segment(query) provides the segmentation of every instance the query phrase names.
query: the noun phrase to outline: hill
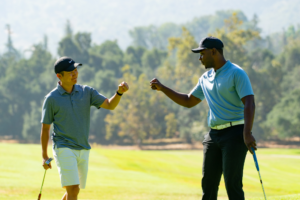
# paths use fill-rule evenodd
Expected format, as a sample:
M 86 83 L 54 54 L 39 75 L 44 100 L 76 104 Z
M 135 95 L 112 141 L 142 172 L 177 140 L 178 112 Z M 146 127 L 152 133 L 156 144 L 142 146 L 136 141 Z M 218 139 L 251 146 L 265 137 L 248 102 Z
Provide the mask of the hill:
M 180 23 L 184 23 L 192 20 L 193 18 L 212 14 L 219 10 L 240 10 L 244 12 L 248 18 L 252 18 L 254 14 L 257 14 L 260 20 L 260 26 L 265 33 L 270 33 L 280 31 L 292 24 L 296 24 L 300 23 L 300 19 L 299 15 L 300 5 L 297 0 L 263 0 L 242 1 L 236 0 L 211 0 L 209 4 L 204 1 L 191 1 L 187 4 L 185 0 L 145 1 L 131 0 L 126 2 L 121 0 L 109 1 L 102 0 L 89 2 L 77 0 L 72 1 L 68 0 L 64 1 L 55 0 L 46 2 L 31 0 L 26 1 L 10 0 L 2 0 L 0 10 L 1 14 L 0 19 L 0 24 L 3 28 L 0 32 L 0 52 L 4 51 L 7 36 L 7 32 L 3 31 L 6 24 L 10 24 L 12 28 L 13 33 L 12 37 L 17 49 L 27 50 L 32 43 L 36 43 L 42 40 L 44 33 L 49 37 L 49 47 L 52 53 L 56 53 L 58 40 L 65 34 L 63 30 L 67 20 L 69 19 L 74 27 L 74 31 L 87 31 L 92 33 L 93 41 L 99 43 L 108 39 L 112 40 L 117 39 L 119 44 L 123 49 L 130 45 L 132 41 L 128 33 L 129 30 L 137 26 L 146 26 L 152 24 L 159 25 L 167 22 Z

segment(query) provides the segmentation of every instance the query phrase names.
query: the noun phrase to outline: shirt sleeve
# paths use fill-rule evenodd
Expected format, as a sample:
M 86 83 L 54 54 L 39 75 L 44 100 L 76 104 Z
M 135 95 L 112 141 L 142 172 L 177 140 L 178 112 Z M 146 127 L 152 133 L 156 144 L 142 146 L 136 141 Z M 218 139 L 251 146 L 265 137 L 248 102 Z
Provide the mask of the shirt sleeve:
M 99 92 L 92 88 L 91 87 L 90 93 L 91 97 L 90 99 L 90 103 L 91 105 L 96 107 L 99 108 L 100 108 L 100 107 L 102 104 L 107 98 L 103 95 L 99 93 Z
M 54 120 L 54 110 L 53 105 L 50 98 L 49 97 L 45 97 L 45 98 L 42 109 L 42 114 L 41 123 L 48 124 L 52 124 L 52 123 Z
M 235 76 L 235 85 L 237 93 L 238 94 L 240 99 L 241 99 L 246 96 L 250 95 L 254 95 L 254 93 L 251 84 L 250 80 L 247 74 L 244 70 L 239 70 L 239 71 Z
M 190 95 L 192 95 L 198 98 L 202 101 L 206 98 L 205 97 L 202 89 L 201 82 L 201 78 L 199 78 L 199 80 L 197 84 L 191 91 L 189 94 Z

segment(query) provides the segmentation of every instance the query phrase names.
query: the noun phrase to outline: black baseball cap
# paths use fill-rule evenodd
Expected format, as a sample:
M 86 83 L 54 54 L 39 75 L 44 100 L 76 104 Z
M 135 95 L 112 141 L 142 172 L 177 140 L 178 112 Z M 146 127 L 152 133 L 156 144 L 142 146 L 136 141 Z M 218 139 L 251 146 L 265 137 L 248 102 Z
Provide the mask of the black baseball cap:
M 56 74 L 61 72 L 64 71 L 72 71 L 79 66 L 83 65 L 80 63 L 76 63 L 72 58 L 66 57 L 65 56 L 60 58 L 55 62 L 54 66 L 54 70 Z
M 211 48 L 222 49 L 224 47 L 223 43 L 220 39 L 213 37 L 207 37 L 205 38 L 204 38 L 200 41 L 199 46 L 199 47 L 191 50 L 193 51 L 191 52 L 198 53 L 202 50 L 207 49 L 213 49 Z

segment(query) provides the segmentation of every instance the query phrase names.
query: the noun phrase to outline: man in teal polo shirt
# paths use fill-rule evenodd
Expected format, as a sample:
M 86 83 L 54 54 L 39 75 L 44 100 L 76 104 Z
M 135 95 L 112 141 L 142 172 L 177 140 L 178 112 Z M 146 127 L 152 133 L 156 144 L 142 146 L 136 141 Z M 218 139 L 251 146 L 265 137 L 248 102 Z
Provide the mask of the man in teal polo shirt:
M 46 95 L 43 106 L 41 124 L 42 122 L 41 138 L 43 167 L 46 169 L 51 168 L 51 164 L 47 165 L 44 162 L 49 159 L 47 149 L 49 138 L 51 124 L 53 124 L 53 131 L 52 135 L 53 145 L 53 154 L 59 171 L 61 182 L 61 186 L 67 190 L 61 199 L 65 200 L 76 200 L 80 190 L 85 188 L 87 176 L 88 168 L 89 152 L 91 148 L 88 142 L 90 119 L 90 107 L 103 108 L 113 110 L 118 104 L 122 96 L 129 88 L 126 82 L 122 82 L 119 86 L 115 94 L 109 99 L 108 99 L 89 86 L 76 84 L 78 75 L 77 67 L 82 64 L 76 63 L 73 59 L 66 57 L 62 57 L 54 63 L 54 71 L 59 80 L 56 88 Z
M 214 37 L 207 37 L 201 40 L 198 48 L 191 50 L 195 53 L 200 53 L 199 59 L 206 69 L 210 69 L 201 76 L 197 84 L 188 95 L 176 92 L 162 84 L 155 77 L 150 83 L 151 88 L 162 92 L 175 102 L 180 105 L 190 108 L 196 105 L 206 98 L 209 108 L 207 119 L 210 132 L 206 134 L 203 143 L 203 151 L 204 155 L 202 172 L 203 176 L 202 180 L 203 200 L 216 200 L 221 176 L 223 173 L 225 182 L 227 193 L 230 200 L 244 200 L 243 186 L 242 182 L 244 162 L 248 150 L 252 153 L 251 147 L 256 148 L 256 143 L 251 131 L 254 119 L 255 108 L 254 95 L 249 78 L 244 70 L 237 65 L 225 60 L 223 53 L 223 45 L 222 41 Z

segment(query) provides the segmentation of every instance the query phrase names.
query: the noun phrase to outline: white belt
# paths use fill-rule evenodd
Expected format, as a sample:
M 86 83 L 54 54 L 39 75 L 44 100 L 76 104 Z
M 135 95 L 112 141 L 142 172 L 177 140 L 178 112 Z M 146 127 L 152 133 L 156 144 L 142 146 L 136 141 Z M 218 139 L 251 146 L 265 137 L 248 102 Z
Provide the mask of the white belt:
M 219 130 L 223 129 L 233 126 L 237 125 L 244 124 L 244 120 L 239 120 L 241 121 L 237 121 L 226 123 L 227 124 L 218 125 L 210 128 L 213 129 Z

